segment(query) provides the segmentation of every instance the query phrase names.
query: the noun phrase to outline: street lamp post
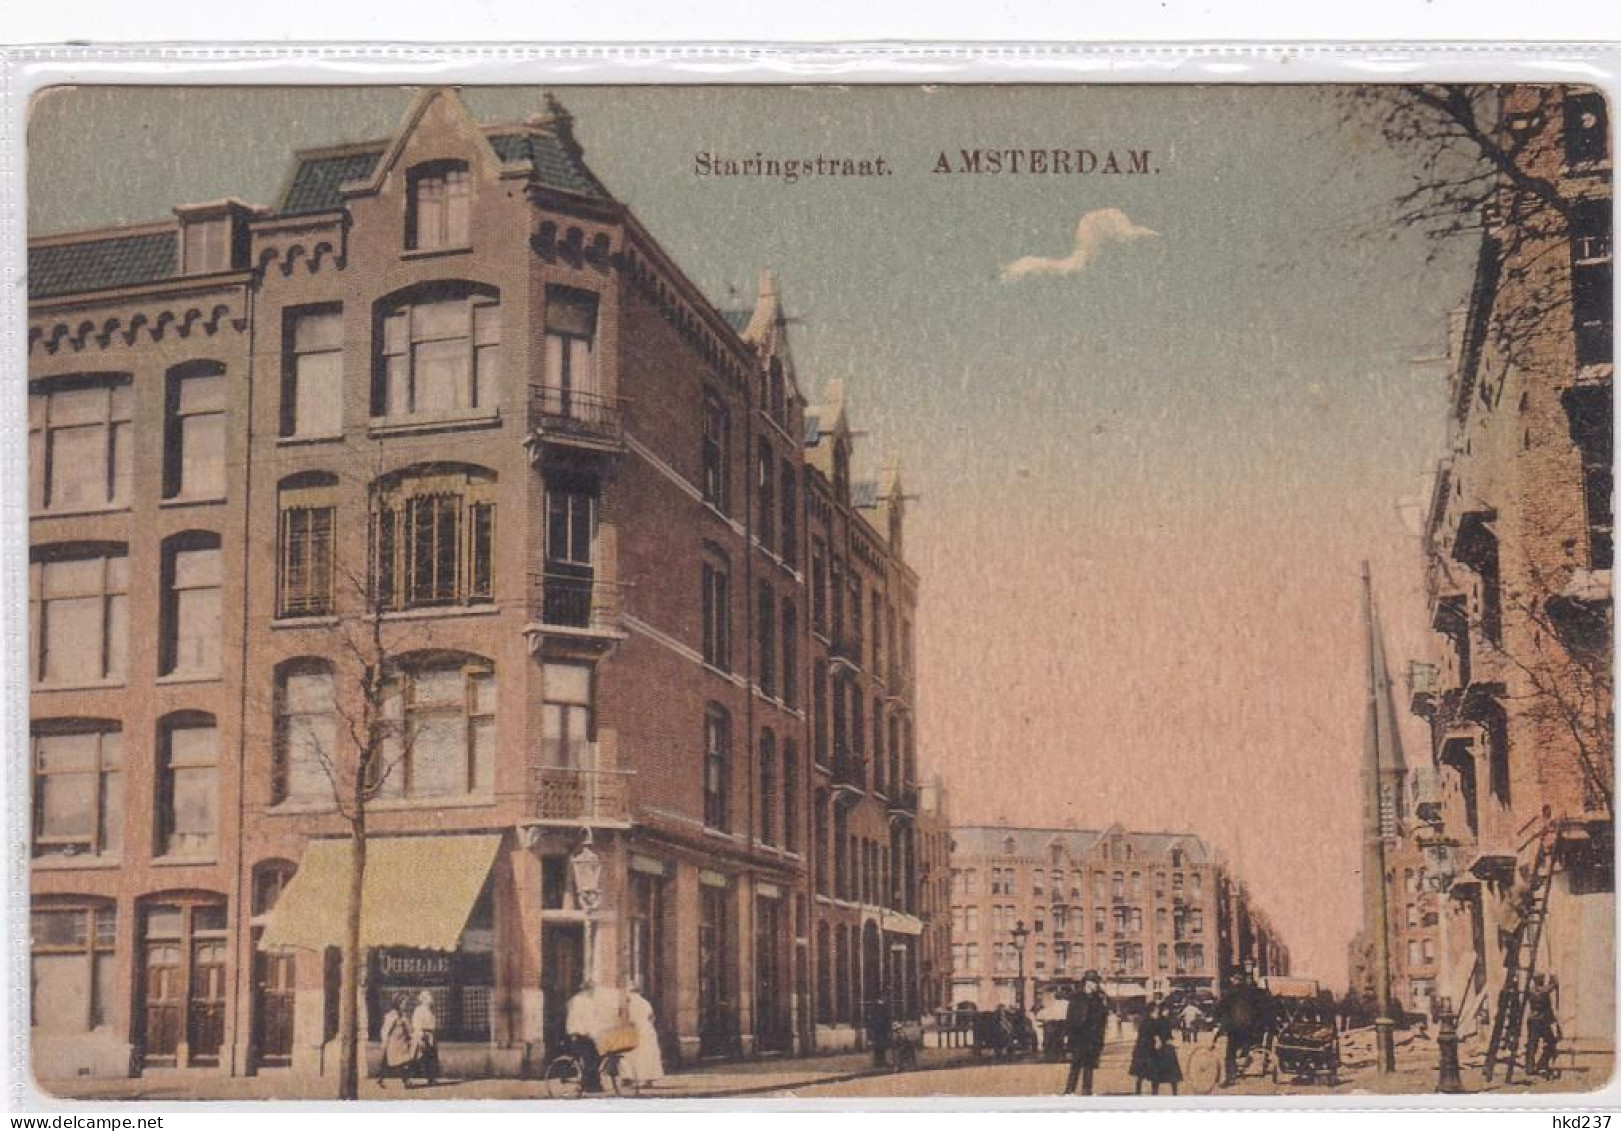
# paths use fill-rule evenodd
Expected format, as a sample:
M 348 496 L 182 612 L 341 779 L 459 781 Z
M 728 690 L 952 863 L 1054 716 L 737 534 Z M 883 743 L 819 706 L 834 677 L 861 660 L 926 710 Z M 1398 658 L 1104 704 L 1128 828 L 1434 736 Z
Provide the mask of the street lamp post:
M 1030 932 L 1022 920 L 1018 920 L 1011 932 L 1013 943 L 1018 959 L 1018 979 L 1016 987 L 1016 1003 L 1018 1011 L 1021 1015 L 1025 1012 L 1025 973 L 1024 960 L 1026 943 Z
M 571 858 L 571 864 L 577 898 L 586 917 L 585 964 L 584 974 L 587 981 L 595 983 L 595 913 L 600 904 L 602 864 L 600 856 L 593 850 L 591 832 L 588 827 L 585 840 Z

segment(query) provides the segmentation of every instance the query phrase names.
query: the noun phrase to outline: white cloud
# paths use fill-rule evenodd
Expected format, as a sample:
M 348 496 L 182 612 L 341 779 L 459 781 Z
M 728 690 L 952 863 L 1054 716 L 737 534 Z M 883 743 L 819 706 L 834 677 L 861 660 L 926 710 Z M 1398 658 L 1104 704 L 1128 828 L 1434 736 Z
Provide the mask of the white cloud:
M 1076 226 L 1075 248 L 1068 256 L 1061 258 L 1025 256 L 1003 267 L 1000 276 L 1002 283 L 1012 283 L 1029 276 L 1054 274 L 1063 275 L 1075 274 L 1085 269 L 1108 244 L 1158 237 L 1159 233 L 1135 224 L 1119 208 L 1105 208 L 1090 211 L 1082 215 Z

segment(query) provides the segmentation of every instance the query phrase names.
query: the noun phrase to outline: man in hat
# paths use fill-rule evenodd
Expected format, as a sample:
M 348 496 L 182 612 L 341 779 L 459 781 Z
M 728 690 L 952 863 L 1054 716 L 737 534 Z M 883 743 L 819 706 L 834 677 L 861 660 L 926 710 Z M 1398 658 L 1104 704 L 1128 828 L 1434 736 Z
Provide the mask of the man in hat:
M 1068 1046 L 1070 1054 L 1070 1067 L 1064 1095 L 1074 1094 L 1079 1079 L 1084 1096 L 1093 1094 L 1093 1077 L 1102 1053 L 1110 1008 L 1108 999 L 1102 990 L 1099 975 L 1095 970 L 1088 970 L 1084 975 L 1079 988 L 1070 998 L 1066 1013 Z

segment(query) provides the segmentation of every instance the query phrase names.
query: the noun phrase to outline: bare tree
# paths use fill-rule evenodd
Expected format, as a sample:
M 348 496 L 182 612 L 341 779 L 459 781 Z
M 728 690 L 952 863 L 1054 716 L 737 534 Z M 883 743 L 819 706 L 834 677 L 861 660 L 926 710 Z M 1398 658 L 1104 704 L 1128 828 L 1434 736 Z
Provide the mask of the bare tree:
M 348 828 L 351 867 L 345 901 L 338 1025 L 339 1060 L 337 1098 L 357 1099 L 363 1063 L 360 1023 L 360 991 L 363 954 L 361 935 L 371 803 L 384 794 L 410 757 L 416 735 L 403 709 L 402 681 L 409 675 L 402 659 L 430 645 L 430 631 L 416 623 L 406 628 L 388 623 L 385 587 L 378 583 L 375 540 L 380 516 L 379 464 L 361 485 L 367 500 L 367 525 L 359 540 L 365 554 L 345 553 L 342 534 L 335 528 L 325 532 L 329 543 L 317 558 L 331 575 L 314 583 L 328 583 L 335 622 L 330 631 L 332 680 L 329 699 L 323 704 L 332 725 L 277 736 L 283 760 L 282 775 L 320 775 L 333 809 Z
M 1568 332 L 1572 296 L 1569 276 L 1563 269 L 1572 235 L 1579 230 L 1583 198 L 1600 182 L 1564 177 L 1567 99 L 1575 88 L 1559 85 L 1380 84 L 1341 88 L 1334 95 L 1351 154 L 1367 146 L 1370 135 L 1409 166 L 1406 186 L 1395 191 L 1366 234 L 1416 229 L 1431 240 L 1431 260 L 1461 239 L 1483 243 L 1478 280 L 1514 293 L 1513 306 L 1496 308 L 1490 326 L 1493 341 L 1504 358 L 1513 364 L 1549 335 Z

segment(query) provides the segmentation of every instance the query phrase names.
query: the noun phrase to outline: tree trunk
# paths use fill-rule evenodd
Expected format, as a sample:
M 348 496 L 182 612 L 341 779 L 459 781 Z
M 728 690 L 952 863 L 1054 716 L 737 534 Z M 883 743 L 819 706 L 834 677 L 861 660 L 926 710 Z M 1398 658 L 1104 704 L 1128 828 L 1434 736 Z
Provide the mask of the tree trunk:
M 358 788 L 356 810 L 352 823 L 353 828 L 350 884 L 347 898 L 339 1021 L 339 1099 L 357 1099 L 359 1079 L 362 1073 L 362 1045 L 359 1029 L 362 897 L 366 860 L 366 834 L 364 801 Z

